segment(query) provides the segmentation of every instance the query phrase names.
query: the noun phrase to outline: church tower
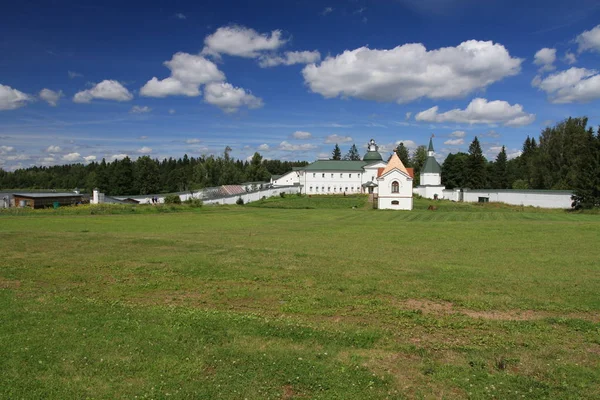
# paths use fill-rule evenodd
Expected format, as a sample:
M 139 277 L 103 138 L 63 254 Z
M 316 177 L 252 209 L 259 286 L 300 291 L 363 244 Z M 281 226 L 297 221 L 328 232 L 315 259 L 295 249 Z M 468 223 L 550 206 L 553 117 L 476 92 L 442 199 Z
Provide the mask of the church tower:
M 378 146 L 374 140 L 375 139 L 371 139 L 368 144 L 368 150 L 364 157 L 363 156 L 363 161 L 365 161 L 371 163 L 380 161 L 384 161 L 381 155 L 378 151 L 379 146 Z
M 429 145 L 427 153 L 427 158 L 420 173 L 420 186 L 441 186 L 441 168 L 434 156 L 434 150 L 432 140 L 430 137 Z

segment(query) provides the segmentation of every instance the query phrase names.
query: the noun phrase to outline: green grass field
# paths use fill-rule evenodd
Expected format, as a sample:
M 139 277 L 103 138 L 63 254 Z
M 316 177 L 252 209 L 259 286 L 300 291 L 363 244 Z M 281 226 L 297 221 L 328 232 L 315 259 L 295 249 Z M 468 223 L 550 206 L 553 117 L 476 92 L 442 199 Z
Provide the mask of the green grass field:
M 438 202 L 438 211 L 426 211 L 428 201 L 418 199 L 412 212 L 370 210 L 363 197 L 311 198 L 290 196 L 284 199 L 269 199 L 246 206 L 190 208 L 157 210 L 124 208 L 116 215 L 92 215 L 89 208 L 0 215 L 0 398 L 53 399 L 79 398 L 318 399 L 487 398 L 508 399 L 600 399 L 600 216 L 488 204 L 483 206 Z

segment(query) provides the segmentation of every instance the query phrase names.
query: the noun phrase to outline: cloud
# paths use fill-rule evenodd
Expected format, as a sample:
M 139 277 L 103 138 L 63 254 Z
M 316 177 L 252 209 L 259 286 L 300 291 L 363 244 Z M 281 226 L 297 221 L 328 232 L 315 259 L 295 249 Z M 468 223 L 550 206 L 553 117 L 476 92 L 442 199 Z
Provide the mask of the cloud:
M 598 25 L 589 31 L 585 31 L 579 35 L 577 37 L 575 40 L 578 45 L 578 52 L 581 53 L 585 51 L 593 51 L 600 52 L 600 25 Z
M 577 59 L 574 53 L 572 53 L 569 51 L 568 50 L 565 54 L 564 58 L 564 62 L 570 65 L 571 65 L 577 62 Z
M 26 103 L 34 100 L 32 97 L 18 90 L 5 85 L 0 84 L 0 110 L 10 110 L 17 109 L 26 105 Z
M 88 103 L 95 99 L 119 101 L 120 102 L 133 100 L 133 96 L 122 84 L 114 80 L 104 80 L 93 87 L 89 89 L 76 93 L 73 99 L 74 102 L 79 103 Z
M 10 146 L 7 146 L 4 145 L 0 146 L 0 155 L 3 155 L 14 151 L 14 147 Z
M 270 150 L 270 146 L 267 144 L 262 144 L 258 146 L 257 150 L 260 151 L 268 151 Z
M 321 13 L 320 14 L 324 16 L 329 14 L 334 11 L 334 8 L 330 7 L 325 7 Z
M 462 131 L 455 131 L 450 134 L 450 137 L 457 138 L 464 138 L 466 136 L 466 132 Z
M 532 86 L 537 87 L 547 93 L 549 100 L 553 103 L 561 104 L 578 102 L 585 103 L 600 98 L 600 76 L 599 71 L 573 67 L 568 70 L 557 72 L 543 79 L 537 75 L 532 82 Z
M 150 154 L 152 152 L 152 148 L 145 146 L 137 150 L 138 153 L 145 154 Z
M 64 95 L 62 91 L 63 90 L 61 90 L 57 92 L 45 88 L 40 91 L 39 96 L 41 99 L 45 101 L 50 105 L 54 107 L 57 106 L 59 99 Z
M 72 162 L 79 160 L 81 157 L 80 153 L 74 152 L 62 156 L 62 160 Z
M 412 114 L 412 112 L 406 112 L 405 116 L 405 120 L 409 120 Z
M 172 115 L 176 113 L 176 110 L 174 109 L 169 109 L 168 112 L 171 116 Z
M 359 15 L 363 13 L 363 12 L 367 10 L 367 8 L 365 7 L 361 7 L 363 8 L 358 9 L 353 12 L 354 15 L 359 14 Z
M 189 144 L 197 144 L 201 142 L 201 140 L 199 139 L 197 139 L 193 138 L 195 139 L 190 139 L 186 140 L 186 143 Z
M 123 154 L 115 154 L 110 157 L 111 160 L 113 161 L 117 160 L 121 160 L 127 157 L 129 155 L 121 153 Z
M 285 44 L 288 40 L 282 39 L 282 32 L 279 30 L 273 30 L 270 34 L 264 33 L 262 34 L 252 29 L 236 25 L 218 28 L 213 34 L 206 37 L 204 41 L 205 46 L 201 54 L 210 55 L 219 58 L 223 54 L 247 58 L 255 58 L 260 56 L 261 52 L 270 51 L 275 51 Z
M 294 151 L 301 152 L 314 150 L 318 147 L 312 144 L 292 144 L 286 141 L 282 141 L 279 146 L 278 149 L 282 151 Z
M 144 136 L 146 135 L 142 136 L 139 136 L 138 139 L 143 140 L 148 139 L 148 136 Z
M 173 95 L 198 96 L 201 94 L 199 86 L 204 84 L 223 81 L 225 80 L 225 74 L 211 61 L 202 56 L 181 52 L 174 54 L 171 60 L 164 62 L 164 65 L 171 70 L 171 76 L 162 80 L 154 77 L 145 84 L 140 90 L 141 96 L 154 97 L 164 97 Z
M 184 20 L 188 18 L 182 13 L 176 13 L 175 16 L 177 19 Z
M 58 153 L 62 151 L 61 147 L 60 147 L 56 145 L 50 145 L 46 150 L 46 152 L 51 153 Z
M 136 114 L 147 113 L 151 112 L 152 109 L 150 107 L 146 106 L 138 106 L 136 105 L 131 108 L 130 113 Z
M 539 72 L 550 71 L 555 69 L 554 63 L 556 59 L 556 49 L 542 48 L 535 54 L 534 59 L 534 64 L 540 66 Z
M 310 132 L 302 131 L 297 131 L 292 134 L 292 138 L 294 139 L 303 140 L 310 139 L 312 138 L 312 134 Z
M 207 103 L 217 106 L 227 113 L 235 113 L 242 107 L 246 107 L 250 109 L 255 109 L 263 107 L 263 102 L 261 98 L 256 97 L 242 88 L 235 87 L 228 83 L 211 83 L 205 86 L 204 101 Z
M 500 123 L 506 126 L 521 126 L 531 124 L 535 119 L 535 114 L 528 114 L 523 111 L 523 107 L 519 104 L 511 105 L 505 101 L 489 101 L 483 98 L 477 98 L 472 100 L 465 110 L 455 109 L 442 113 L 438 113 L 438 105 L 417 114 L 415 118 L 417 121 L 436 122 L 450 122 L 474 124 L 495 124 Z
M 83 77 L 83 74 L 72 71 L 68 71 L 68 74 L 69 78 L 74 79 L 74 78 Z
M 96 161 L 97 159 L 98 158 L 94 155 L 91 155 L 83 157 L 84 160 L 89 163 L 90 162 Z
M 460 138 L 462 139 L 450 139 L 444 142 L 445 145 L 449 145 L 453 146 L 462 145 L 464 144 L 464 139 Z
M 353 142 L 353 138 L 349 136 L 343 136 L 335 134 L 333 134 L 328 136 L 324 139 L 326 144 Z
M 503 45 L 490 42 L 470 40 L 462 43 L 456 47 L 448 47 L 429 51 L 420 43 L 402 45 L 389 50 L 380 50 L 363 47 L 353 50 L 348 50 L 335 57 L 328 57 L 318 65 L 314 64 L 307 65 L 302 72 L 306 83 L 314 93 L 318 93 L 327 98 L 340 97 L 353 97 L 366 100 L 403 103 L 422 98 L 439 99 L 448 99 L 466 96 L 474 91 L 483 89 L 495 82 L 519 73 L 522 59 L 512 57 Z
M 283 57 L 276 54 L 269 54 L 260 56 L 259 62 L 259 66 L 264 68 L 282 65 L 307 64 L 318 62 L 321 57 L 320 52 L 315 50 L 316 51 L 291 51 L 285 52 Z
M 501 135 L 495 131 L 493 130 L 491 130 L 487 132 L 479 135 L 482 137 L 499 138 Z

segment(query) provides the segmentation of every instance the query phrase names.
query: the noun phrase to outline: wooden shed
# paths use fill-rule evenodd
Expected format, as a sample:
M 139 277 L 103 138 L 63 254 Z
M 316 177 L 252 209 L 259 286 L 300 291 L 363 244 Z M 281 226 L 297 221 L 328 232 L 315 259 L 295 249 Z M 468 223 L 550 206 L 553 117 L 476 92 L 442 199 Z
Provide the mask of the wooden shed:
M 13 195 L 14 207 L 28 207 L 37 209 L 54 207 L 56 204 L 60 206 L 75 205 L 82 202 L 82 195 L 74 193 L 59 193 L 52 192 L 48 193 L 14 193 Z

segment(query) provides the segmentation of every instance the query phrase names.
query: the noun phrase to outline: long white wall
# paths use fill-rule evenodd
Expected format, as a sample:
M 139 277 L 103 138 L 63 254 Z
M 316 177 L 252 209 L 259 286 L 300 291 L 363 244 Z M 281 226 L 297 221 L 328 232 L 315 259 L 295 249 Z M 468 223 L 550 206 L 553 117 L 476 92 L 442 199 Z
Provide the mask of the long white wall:
M 463 192 L 463 201 L 468 202 L 479 202 L 479 198 L 488 198 L 490 202 L 500 202 L 513 205 L 533 206 L 545 208 L 555 208 L 566 209 L 571 208 L 572 199 L 571 201 L 572 191 L 532 190 L 475 190 L 465 189 Z
M 218 204 L 222 205 L 231 204 L 236 204 L 236 201 L 241 197 L 245 204 L 249 202 L 257 201 L 265 197 L 279 196 L 280 193 L 293 194 L 299 193 L 301 187 L 297 186 L 290 186 L 286 187 L 280 187 L 268 189 L 247 193 L 220 198 L 217 199 L 205 200 L 202 202 L 206 205 L 211 205 Z

